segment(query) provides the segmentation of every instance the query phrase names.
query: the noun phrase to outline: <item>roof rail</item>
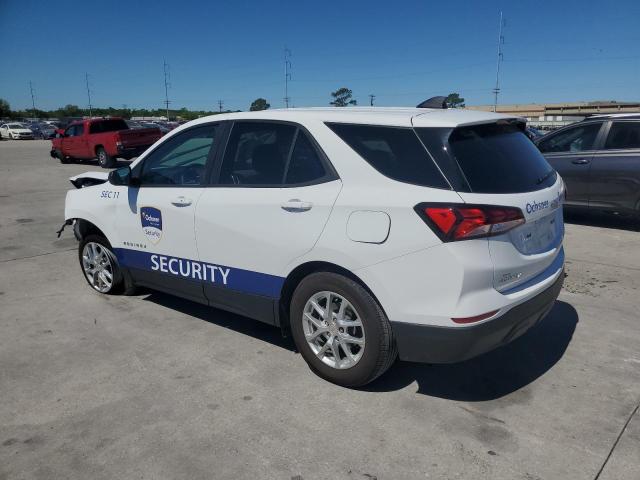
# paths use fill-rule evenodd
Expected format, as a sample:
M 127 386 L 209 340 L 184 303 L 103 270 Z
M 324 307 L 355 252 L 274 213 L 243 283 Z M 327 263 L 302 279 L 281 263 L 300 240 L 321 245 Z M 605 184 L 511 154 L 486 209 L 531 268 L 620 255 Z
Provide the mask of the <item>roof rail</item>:
M 442 96 L 436 96 L 428 99 L 418 104 L 416 108 L 422 108 L 443 109 L 448 109 L 446 102 L 446 97 Z

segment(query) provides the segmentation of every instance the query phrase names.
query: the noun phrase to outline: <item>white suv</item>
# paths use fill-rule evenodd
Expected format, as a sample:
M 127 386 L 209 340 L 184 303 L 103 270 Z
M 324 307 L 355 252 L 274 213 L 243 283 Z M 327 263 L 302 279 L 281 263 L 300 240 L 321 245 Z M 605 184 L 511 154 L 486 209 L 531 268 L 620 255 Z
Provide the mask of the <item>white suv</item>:
M 515 339 L 542 318 L 553 305 L 563 282 L 563 182 L 525 135 L 521 119 L 478 111 L 399 108 L 325 108 L 279 110 L 215 115 L 188 123 L 165 136 L 128 167 L 71 178 L 78 189 L 67 193 L 64 223 L 74 225 L 82 271 L 92 288 L 102 293 L 130 293 L 139 284 L 279 326 L 292 335 L 299 352 L 317 374 L 340 385 L 363 386 L 383 373 L 395 359 L 434 363 L 457 362 L 480 354 Z

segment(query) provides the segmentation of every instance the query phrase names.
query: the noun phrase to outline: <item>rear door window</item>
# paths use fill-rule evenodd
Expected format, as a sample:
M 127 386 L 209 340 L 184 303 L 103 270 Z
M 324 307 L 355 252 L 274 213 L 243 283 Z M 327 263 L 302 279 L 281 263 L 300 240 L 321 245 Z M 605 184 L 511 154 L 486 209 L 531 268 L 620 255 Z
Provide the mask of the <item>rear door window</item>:
M 628 122 L 614 121 L 610 129 L 605 145 L 605 149 L 640 149 L 640 122 Z
M 467 183 L 467 191 L 478 193 L 520 193 L 542 189 L 554 185 L 556 178 L 555 172 L 536 147 L 516 124 L 504 123 L 492 123 L 455 128 L 443 133 L 443 129 L 417 128 L 417 133 L 431 149 L 438 150 L 433 152 L 437 160 L 446 157 L 458 165 L 463 182 L 457 180 L 454 184 Z M 452 167 L 443 165 L 443 169 L 448 175 L 456 173 Z
M 297 128 L 292 125 L 269 122 L 236 122 L 233 126 L 222 164 L 218 183 L 224 185 L 261 186 L 282 185 L 287 161 L 289 157 L 295 133 Z
M 562 152 L 571 153 L 593 150 L 599 132 L 603 122 L 594 122 L 581 125 L 566 129 L 556 134 L 552 134 L 549 138 L 545 139 L 538 143 L 538 147 L 542 153 L 558 153 Z
M 346 143 L 368 163 L 380 173 L 390 178 L 401 182 L 430 187 L 451 189 L 449 185 L 420 141 L 413 129 L 409 128 L 333 123 L 326 124 Z

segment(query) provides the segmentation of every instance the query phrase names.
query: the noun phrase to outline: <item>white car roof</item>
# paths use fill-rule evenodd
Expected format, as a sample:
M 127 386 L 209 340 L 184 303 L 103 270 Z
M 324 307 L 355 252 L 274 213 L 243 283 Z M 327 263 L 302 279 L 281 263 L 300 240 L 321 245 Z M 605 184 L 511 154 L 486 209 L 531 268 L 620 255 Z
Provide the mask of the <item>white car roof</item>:
M 260 120 L 276 120 L 302 122 L 306 120 L 313 121 L 381 125 L 414 127 L 453 127 L 483 123 L 487 123 L 502 119 L 516 119 L 517 117 L 489 112 L 461 109 L 438 109 L 387 107 L 320 107 L 316 108 L 298 108 L 266 110 L 253 112 L 240 112 L 214 115 L 201 118 L 190 123 L 191 125 L 213 121 L 249 119 Z

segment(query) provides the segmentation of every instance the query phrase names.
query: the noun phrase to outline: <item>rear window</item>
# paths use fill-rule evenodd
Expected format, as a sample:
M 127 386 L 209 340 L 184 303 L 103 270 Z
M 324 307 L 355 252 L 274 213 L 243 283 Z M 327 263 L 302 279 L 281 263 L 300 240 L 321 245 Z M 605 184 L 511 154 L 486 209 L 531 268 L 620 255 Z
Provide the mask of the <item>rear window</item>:
M 443 188 L 450 189 L 450 187 L 421 143 L 413 129 L 409 128 L 363 125 L 330 123 L 326 124 L 331 129 L 366 161 L 379 172 L 390 178 L 401 182 L 437 188 Z
M 116 131 L 129 129 L 128 125 L 124 120 L 120 119 L 113 119 L 111 120 L 107 120 L 91 123 L 90 128 L 90 133 L 100 133 Z
M 636 149 L 640 148 L 640 122 L 613 122 L 605 145 L 605 149 Z
M 461 178 L 452 179 L 452 183 L 456 189 L 479 193 L 520 193 L 539 190 L 555 184 L 556 174 L 539 151 L 516 124 L 493 123 L 450 129 L 419 128 L 415 130 L 433 154 L 437 161 L 443 163 L 442 168 L 449 175 L 460 175 Z M 453 162 L 457 168 L 451 167 Z

